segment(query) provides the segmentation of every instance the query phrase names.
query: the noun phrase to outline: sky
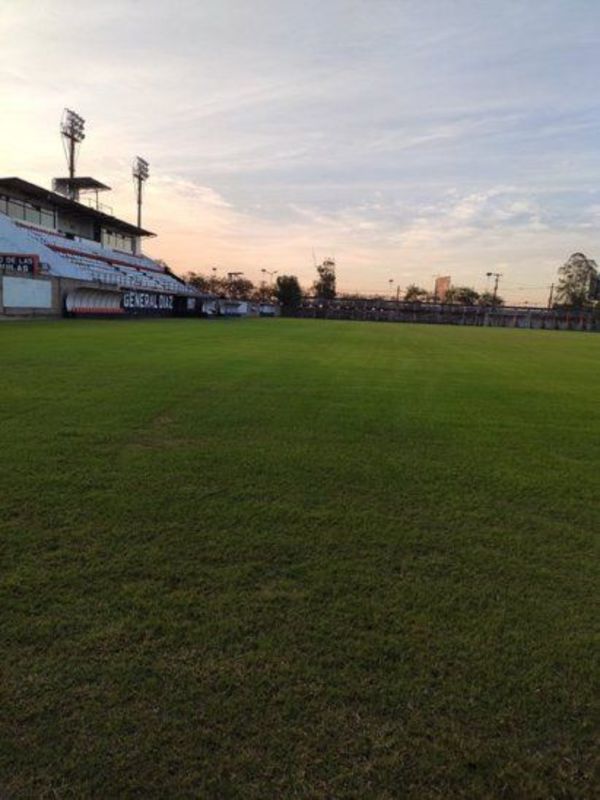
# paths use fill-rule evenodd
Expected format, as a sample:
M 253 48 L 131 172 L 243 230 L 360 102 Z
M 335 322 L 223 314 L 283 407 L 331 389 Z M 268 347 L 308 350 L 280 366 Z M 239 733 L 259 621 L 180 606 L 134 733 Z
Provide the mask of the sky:
M 336 258 L 339 290 L 381 293 L 413 283 L 432 288 L 435 275 L 451 275 L 454 284 L 486 289 L 486 272 L 502 272 L 499 293 L 509 301 L 544 302 L 559 265 L 575 250 L 600 260 L 600 3 L 594 1 L 330 0 L 102 0 L 0 0 L 0 176 L 18 176 L 46 186 L 67 171 L 58 130 L 63 107 L 73 108 L 86 119 L 86 137 L 79 156 L 78 171 L 108 183 L 114 190 L 104 198 L 118 217 L 135 219 L 131 161 L 138 154 L 150 161 L 151 175 L 145 196 L 144 225 L 159 235 L 145 246 L 147 254 L 165 259 L 178 273 L 240 270 L 253 280 L 261 279 L 261 268 L 297 275 L 306 287 L 314 280 L 314 259 Z

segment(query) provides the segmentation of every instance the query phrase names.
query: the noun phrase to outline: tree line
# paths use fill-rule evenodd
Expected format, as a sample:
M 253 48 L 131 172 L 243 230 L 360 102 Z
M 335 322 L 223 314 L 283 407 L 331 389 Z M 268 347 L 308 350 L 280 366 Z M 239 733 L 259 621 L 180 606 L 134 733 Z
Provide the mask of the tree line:
M 184 278 L 188 284 L 202 292 L 213 294 L 221 298 L 228 298 L 236 300 L 245 300 L 262 303 L 277 302 L 286 309 L 293 310 L 299 307 L 305 294 L 296 275 L 278 275 L 274 282 L 263 281 L 257 286 L 251 280 L 236 272 L 232 272 L 225 276 L 219 276 L 214 272 L 208 274 L 189 272 Z M 334 259 L 327 259 L 316 267 L 317 277 L 312 286 L 312 294 L 324 300 L 333 300 L 337 296 L 336 285 L 335 263 Z
M 334 259 L 326 259 L 320 265 L 316 265 L 316 278 L 308 291 L 303 290 L 297 277 L 290 274 L 278 275 L 274 282 L 263 281 L 258 286 L 240 273 L 232 272 L 225 276 L 218 276 L 214 270 L 211 274 L 191 272 L 184 279 L 200 291 L 213 294 L 219 297 L 258 302 L 277 302 L 285 309 L 292 311 L 300 307 L 304 297 L 308 295 L 325 302 L 333 300 L 338 297 L 345 299 L 356 299 L 353 295 L 337 293 L 335 263 Z M 600 277 L 597 264 L 582 253 L 575 253 L 558 269 L 558 280 L 551 304 L 557 308 L 600 308 Z M 450 286 L 443 299 L 444 303 L 474 306 L 495 307 L 504 305 L 504 299 L 496 294 L 488 291 L 480 293 L 468 286 Z M 440 298 L 415 283 L 406 287 L 402 301 L 407 302 L 440 302 Z

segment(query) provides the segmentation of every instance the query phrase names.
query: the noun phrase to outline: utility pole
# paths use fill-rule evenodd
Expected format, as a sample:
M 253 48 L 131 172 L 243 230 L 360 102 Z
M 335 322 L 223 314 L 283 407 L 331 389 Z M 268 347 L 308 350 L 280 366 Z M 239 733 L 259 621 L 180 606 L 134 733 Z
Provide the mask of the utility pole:
M 264 274 L 269 275 L 271 279 L 271 283 L 273 283 L 273 280 L 274 276 L 278 274 L 278 270 L 271 271 L 264 268 L 262 268 L 261 271 Z
M 500 277 L 502 277 L 502 273 L 492 272 L 487 272 L 486 275 L 488 277 L 494 277 L 495 279 L 494 283 L 493 296 L 492 302 L 494 307 L 496 305 L 497 297 L 497 293 L 499 281 Z

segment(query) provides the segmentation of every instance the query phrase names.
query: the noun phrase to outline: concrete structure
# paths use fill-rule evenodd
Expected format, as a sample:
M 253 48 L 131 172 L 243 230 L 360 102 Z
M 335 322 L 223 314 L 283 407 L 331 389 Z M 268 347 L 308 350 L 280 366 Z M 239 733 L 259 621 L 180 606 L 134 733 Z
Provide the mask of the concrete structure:
M 168 270 L 165 266 L 143 255 L 140 245 L 143 239 L 155 235 L 149 231 L 73 199 L 17 178 L 0 178 L 0 316 L 9 317 L 64 316 L 187 316 L 201 313 L 204 296 Z
M 203 313 L 209 316 L 217 316 L 236 317 L 249 316 L 253 317 L 262 316 L 274 317 L 280 315 L 280 308 L 278 304 L 274 303 L 261 303 L 259 302 L 218 297 L 213 297 L 203 300 Z

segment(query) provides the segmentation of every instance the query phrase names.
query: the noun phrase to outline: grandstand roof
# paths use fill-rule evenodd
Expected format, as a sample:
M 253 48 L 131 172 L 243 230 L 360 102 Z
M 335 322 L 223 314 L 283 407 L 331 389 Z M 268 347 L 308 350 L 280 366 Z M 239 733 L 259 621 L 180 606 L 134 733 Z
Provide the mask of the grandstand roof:
M 44 201 L 57 208 L 71 211 L 110 227 L 112 230 L 136 236 L 144 236 L 148 237 L 157 235 L 152 232 L 83 204 L 52 191 L 16 177 L 0 178 L 0 190 L 15 191 L 39 202 Z
M 55 190 L 60 189 L 74 189 L 80 191 L 105 191 L 110 190 L 110 187 L 89 176 L 78 176 L 74 177 L 61 177 L 53 179 L 53 186 Z

